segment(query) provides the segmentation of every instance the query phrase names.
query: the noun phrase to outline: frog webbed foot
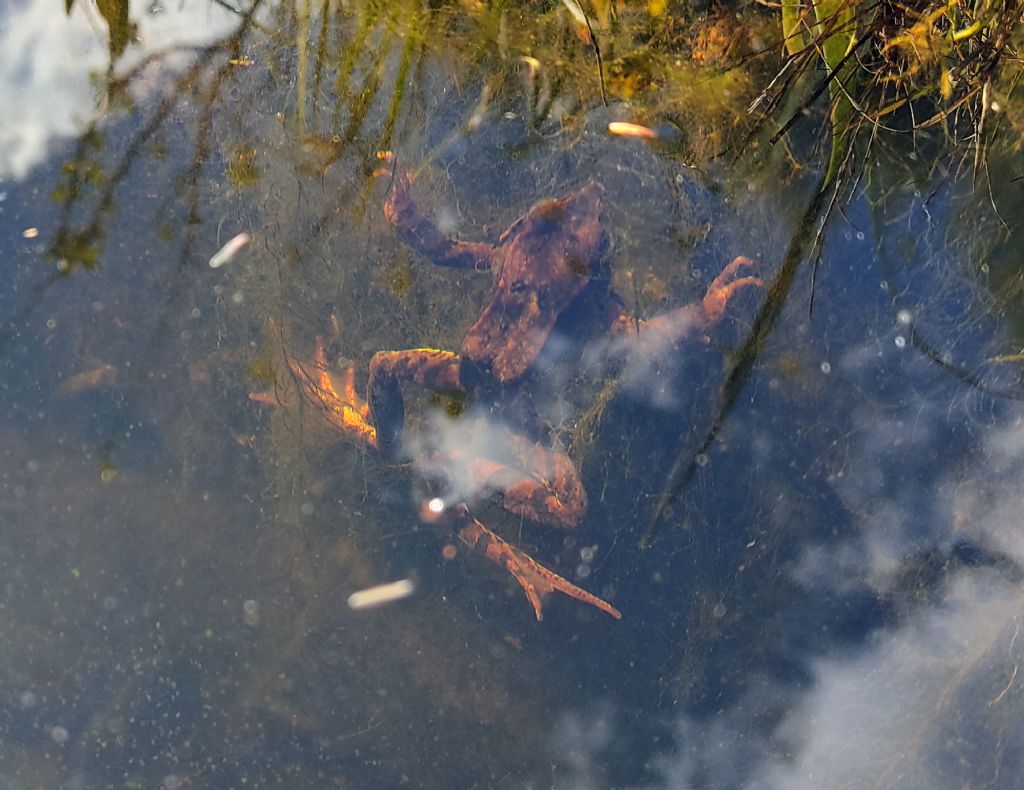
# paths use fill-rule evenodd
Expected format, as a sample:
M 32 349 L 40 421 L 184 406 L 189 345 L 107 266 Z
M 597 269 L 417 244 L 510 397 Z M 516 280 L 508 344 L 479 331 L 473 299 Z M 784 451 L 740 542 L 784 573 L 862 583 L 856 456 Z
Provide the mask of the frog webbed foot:
M 369 422 L 369 406 L 356 392 L 354 363 L 347 364 L 336 378 L 327 362 L 323 339 L 318 336 L 314 359 L 310 362 L 301 362 L 295 359 L 289 359 L 288 364 L 297 384 L 301 397 L 316 407 L 327 423 L 355 445 L 377 447 L 377 432 Z M 250 393 L 251 400 L 278 406 L 279 400 L 276 392 Z
M 469 547 L 483 552 L 488 559 L 506 569 L 513 577 L 525 593 L 532 606 L 537 620 L 543 620 L 543 597 L 556 591 L 597 608 L 616 619 L 621 619 L 621 613 L 605 601 L 575 585 L 556 573 L 539 564 L 527 554 L 511 545 L 475 518 L 458 532 L 460 540 Z
M 392 175 L 392 182 L 389 195 L 383 206 L 385 216 L 392 225 L 403 227 L 415 224 L 418 218 L 418 212 L 416 206 L 411 197 L 411 178 L 408 172 L 397 170 L 383 172 Z
M 708 288 L 702 303 L 706 326 L 714 325 L 723 316 L 729 301 L 736 292 L 747 287 L 763 287 L 763 280 L 755 276 L 743 276 L 733 279 L 738 272 L 746 268 L 751 268 L 755 265 L 752 260 L 743 256 L 736 258 L 721 271 Z
M 368 403 L 357 394 L 355 386 L 355 363 L 347 363 L 336 380 L 328 365 L 322 338 L 318 337 L 315 356 L 310 370 L 294 362 L 293 369 L 307 398 L 320 406 L 323 410 L 327 421 L 347 438 L 357 443 L 375 447 L 377 443 L 377 431 L 368 421 L 370 411 Z

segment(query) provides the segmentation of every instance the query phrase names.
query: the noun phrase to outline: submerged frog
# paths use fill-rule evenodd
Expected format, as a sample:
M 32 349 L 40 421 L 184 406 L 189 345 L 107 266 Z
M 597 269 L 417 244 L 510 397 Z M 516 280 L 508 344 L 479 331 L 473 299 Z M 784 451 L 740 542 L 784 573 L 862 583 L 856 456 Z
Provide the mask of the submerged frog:
M 396 459 L 401 448 L 404 413 L 401 382 L 413 382 L 432 391 L 463 395 L 471 402 L 495 411 L 520 391 L 554 333 L 603 332 L 615 336 L 617 350 L 668 348 L 691 335 L 700 335 L 722 317 L 730 297 L 742 288 L 761 286 L 761 279 L 741 273 L 753 264 L 746 258 L 735 258 L 712 283 L 702 301 L 642 322 L 625 315 L 621 301 L 612 288 L 607 238 L 601 223 L 602 186 L 592 180 L 558 198 L 540 202 L 503 233 L 496 244 L 458 241 L 447 236 L 419 212 L 411 196 L 409 176 L 399 174 L 383 210 L 404 242 L 439 265 L 493 271 L 493 283 L 482 312 L 463 340 L 461 353 L 428 348 L 377 352 L 371 360 L 366 400 L 356 394 L 351 366 L 338 385 L 327 371 L 322 345 L 318 343 L 314 373 L 293 365 L 305 395 L 322 405 L 330 423 L 352 441 L 377 450 L 387 459 Z M 526 427 L 501 433 L 502 452 L 463 459 L 464 451 L 428 452 L 425 466 L 437 469 L 456 463 L 472 480 L 471 489 L 498 492 L 506 509 L 537 522 L 573 529 L 586 512 L 586 495 L 575 466 L 565 453 L 531 439 Z M 542 619 L 542 597 L 555 590 L 620 617 L 618 610 L 541 565 L 470 516 L 464 504 L 454 503 L 460 540 L 508 570 L 524 590 L 538 619 Z

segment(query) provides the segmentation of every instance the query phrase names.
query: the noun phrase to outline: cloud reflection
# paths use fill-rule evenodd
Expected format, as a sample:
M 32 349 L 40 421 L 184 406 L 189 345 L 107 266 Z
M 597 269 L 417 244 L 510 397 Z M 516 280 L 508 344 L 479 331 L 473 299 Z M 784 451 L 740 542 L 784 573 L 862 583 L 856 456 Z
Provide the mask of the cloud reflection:
M 1021 591 L 986 572 L 958 578 L 936 606 L 922 611 L 901 627 L 878 634 L 866 651 L 852 659 L 824 659 L 814 665 L 815 688 L 785 721 L 777 737 L 793 746 L 792 764 L 764 765 L 757 786 L 798 790 L 826 787 L 875 788 L 1011 787 L 1019 780 L 1024 733 L 1018 723 L 1024 718 L 1024 698 L 1016 670 L 1024 656 L 1024 642 L 1020 641 Z
M 479 404 L 455 421 L 434 414 L 419 431 L 405 433 L 403 453 L 414 462 L 421 476 L 442 488 L 445 504 L 470 503 L 504 491 L 506 508 L 536 520 L 560 522 L 562 526 L 574 527 L 582 516 L 586 498 L 576 468 L 555 441 L 531 437 L 532 429 L 544 424 L 564 431 L 578 418 L 566 393 L 581 372 L 596 383 L 615 376 L 620 389 L 634 399 L 655 408 L 678 408 L 681 399 L 672 386 L 679 368 L 686 356 L 686 338 L 701 327 L 685 309 L 675 327 L 681 339 L 675 343 L 654 332 L 645 334 L 643 343 L 633 335 L 604 336 L 590 340 L 580 353 L 579 346 L 557 332 L 548 338 L 537 367 L 538 381 L 530 386 L 535 390 L 529 408 L 503 401 L 500 405 L 510 422 L 492 416 L 489 403 Z M 569 502 L 567 512 L 536 513 L 530 504 L 515 503 L 514 487 L 532 480 Z
M 762 755 L 746 761 L 743 780 L 737 783 L 734 764 L 707 786 L 794 789 L 830 787 L 859 788 L 951 788 L 969 786 L 1016 787 L 1024 753 L 1024 676 L 1017 671 L 1024 658 L 1024 640 L 1019 639 L 1024 599 L 1017 575 L 992 568 L 947 564 L 947 582 L 935 600 L 909 608 L 897 625 L 874 632 L 856 655 L 814 659 L 809 667 L 813 682 L 774 731 L 762 734 Z M 813 594 L 841 594 L 866 582 L 884 595 L 912 551 L 946 551 L 959 540 L 1020 562 L 1024 559 L 1024 531 L 1019 524 L 1024 498 L 1018 482 L 1024 475 L 1024 424 L 992 430 L 966 469 L 936 467 L 934 449 L 953 421 L 963 418 L 936 401 L 910 404 L 889 420 L 859 418 L 862 429 L 842 490 L 848 507 L 866 514 L 860 535 L 835 545 L 809 547 L 795 568 L 795 579 Z M 695 758 L 690 754 L 665 763 L 665 787 L 679 787 L 693 781 Z M 688 741 L 696 723 L 683 720 L 680 739 Z M 709 776 L 709 757 L 703 753 L 696 762 Z M 741 729 L 734 729 L 730 743 L 739 744 Z M 737 759 L 746 750 L 736 745 Z
M 5 120 L 0 125 L 0 179 L 22 179 L 35 166 L 45 161 L 55 141 L 77 135 L 88 120 L 105 109 L 92 78 L 107 73 L 109 58 L 106 24 L 92 3 L 76 2 L 67 16 L 58 4 L 37 2 L 13 3 L 0 9 L 0 98 Z M 137 40 L 130 44 L 114 72 L 122 73 L 153 53 L 204 44 L 219 39 L 239 24 L 239 17 L 210 2 L 179 2 L 162 9 L 158 3 L 131 2 L 130 20 L 136 27 Z M 191 58 L 187 52 L 161 59 L 162 66 L 180 67 Z M 153 83 L 135 80 L 134 84 L 141 87 Z
M 789 660 L 802 671 L 803 682 L 784 684 L 752 667 L 741 696 L 705 719 L 683 715 L 676 721 L 674 750 L 651 763 L 659 778 L 652 787 L 769 790 L 908 788 L 1018 787 L 1024 764 L 1024 642 L 1023 638 L 1024 490 L 1024 418 L 1014 419 L 1009 405 L 984 436 L 971 424 L 971 442 L 954 439 L 974 405 L 961 399 L 952 409 L 938 388 L 894 406 L 883 399 L 862 406 L 836 487 L 857 526 L 831 541 L 805 546 L 789 576 L 812 599 L 849 600 L 869 588 L 879 608 L 892 604 L 894 615 L 881 618 L 855 642 L 824 638 L 804 647 L 794 645 Z M 568 780 L 575 787 L 603 787 L 592 765 L 584 771 L 573 765 Z M 916 556 L 936 560 L 934 576 L 906 581 Z M 964 560 L 958 546 L 968 546 L 976 560 Z

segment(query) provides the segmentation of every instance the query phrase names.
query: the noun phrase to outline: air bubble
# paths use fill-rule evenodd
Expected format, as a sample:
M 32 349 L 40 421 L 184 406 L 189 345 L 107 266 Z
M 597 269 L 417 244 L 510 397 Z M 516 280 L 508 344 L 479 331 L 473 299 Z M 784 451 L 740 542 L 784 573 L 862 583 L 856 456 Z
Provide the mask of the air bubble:
M 832 369 L 829 362 L 826 361 L 821 363 L 820 368 L 821 372 L 826 375 L 830 374 Z
M 260 621 L 259 602 L 253 599 L 249 599 L 243 602 L 243 621 L 245 625 L 253 627 L 258 625 Z
M 912 315 L 909 310 L 902 309 L 897 312 L 897 321 L 902 325 L 907 326 L 911 324 L 912 320 Z
M 897 335 L 894 340 L 896 347 L 903 350 L 906 346 L 906 338 L 901 335 Z

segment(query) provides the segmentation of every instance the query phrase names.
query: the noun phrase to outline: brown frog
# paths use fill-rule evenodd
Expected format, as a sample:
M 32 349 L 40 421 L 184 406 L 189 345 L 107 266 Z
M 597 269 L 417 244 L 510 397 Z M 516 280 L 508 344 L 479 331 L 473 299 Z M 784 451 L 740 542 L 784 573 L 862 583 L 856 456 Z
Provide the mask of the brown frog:
M 741 288 L 763 285 L 758 277 L 736 275 L 753 264 L 747 258 L 737 258 L 713 281 L 702 301 L 642 322 L 625 315 L 611 285 L 606 236 L 601 223 L 602 186 L 592 180 L 559 198 L 541 201 L 503 233 L 496 244 L 458 241 L 447 236 L 419 212 L 411 197 L 409 176 L 399 174 L 383 210 L 405 242 L 438 265 L 493 271 L 493 285 L 479 317 L 466 334 L 460 354 L 429 348 L 377 352 L 371 360 L 366 401 L 357 396 L 350 367 L 339 385 L 328 375 L 321 343 L 313 371 L 292 365 L 306 396 L 321 404 L 330 424 L 351 440 L 379 451 L 388 460 L 398 455 L 405 414 L 400 382 L 412 382 L 435 391 L 463 395 L 474 402 L 497 406 L 522 386 L 554 332 L 602 331 L 616 337 L 615 349 L 668 348 L 690 335 L 700 335 L 722 317 L 730 297 Z M 472 488 L 499 493 L 506 509 L 532 520 L 573 529 L 586 512 L 586 496 L 573 462 L 563 453 L 511 430 L 502 434 L 502 451 L 494 457 L 457 458 L 463 451 L 433 452 L 426 461 L 427 468 L 442 468 L 454 462 L 472 479 Z M 527 594 L 538 620 L 542 618 L 542 597 L 555 590 L 590 604 L 619 619 L 618 610 L 539 564 L 469 515 L 466 506 L 456 503 L 446 511 L 456 514 L 460 539 L 509 571 Z M 434 520 L 439 514 L 428 509 L 424 514 Z

